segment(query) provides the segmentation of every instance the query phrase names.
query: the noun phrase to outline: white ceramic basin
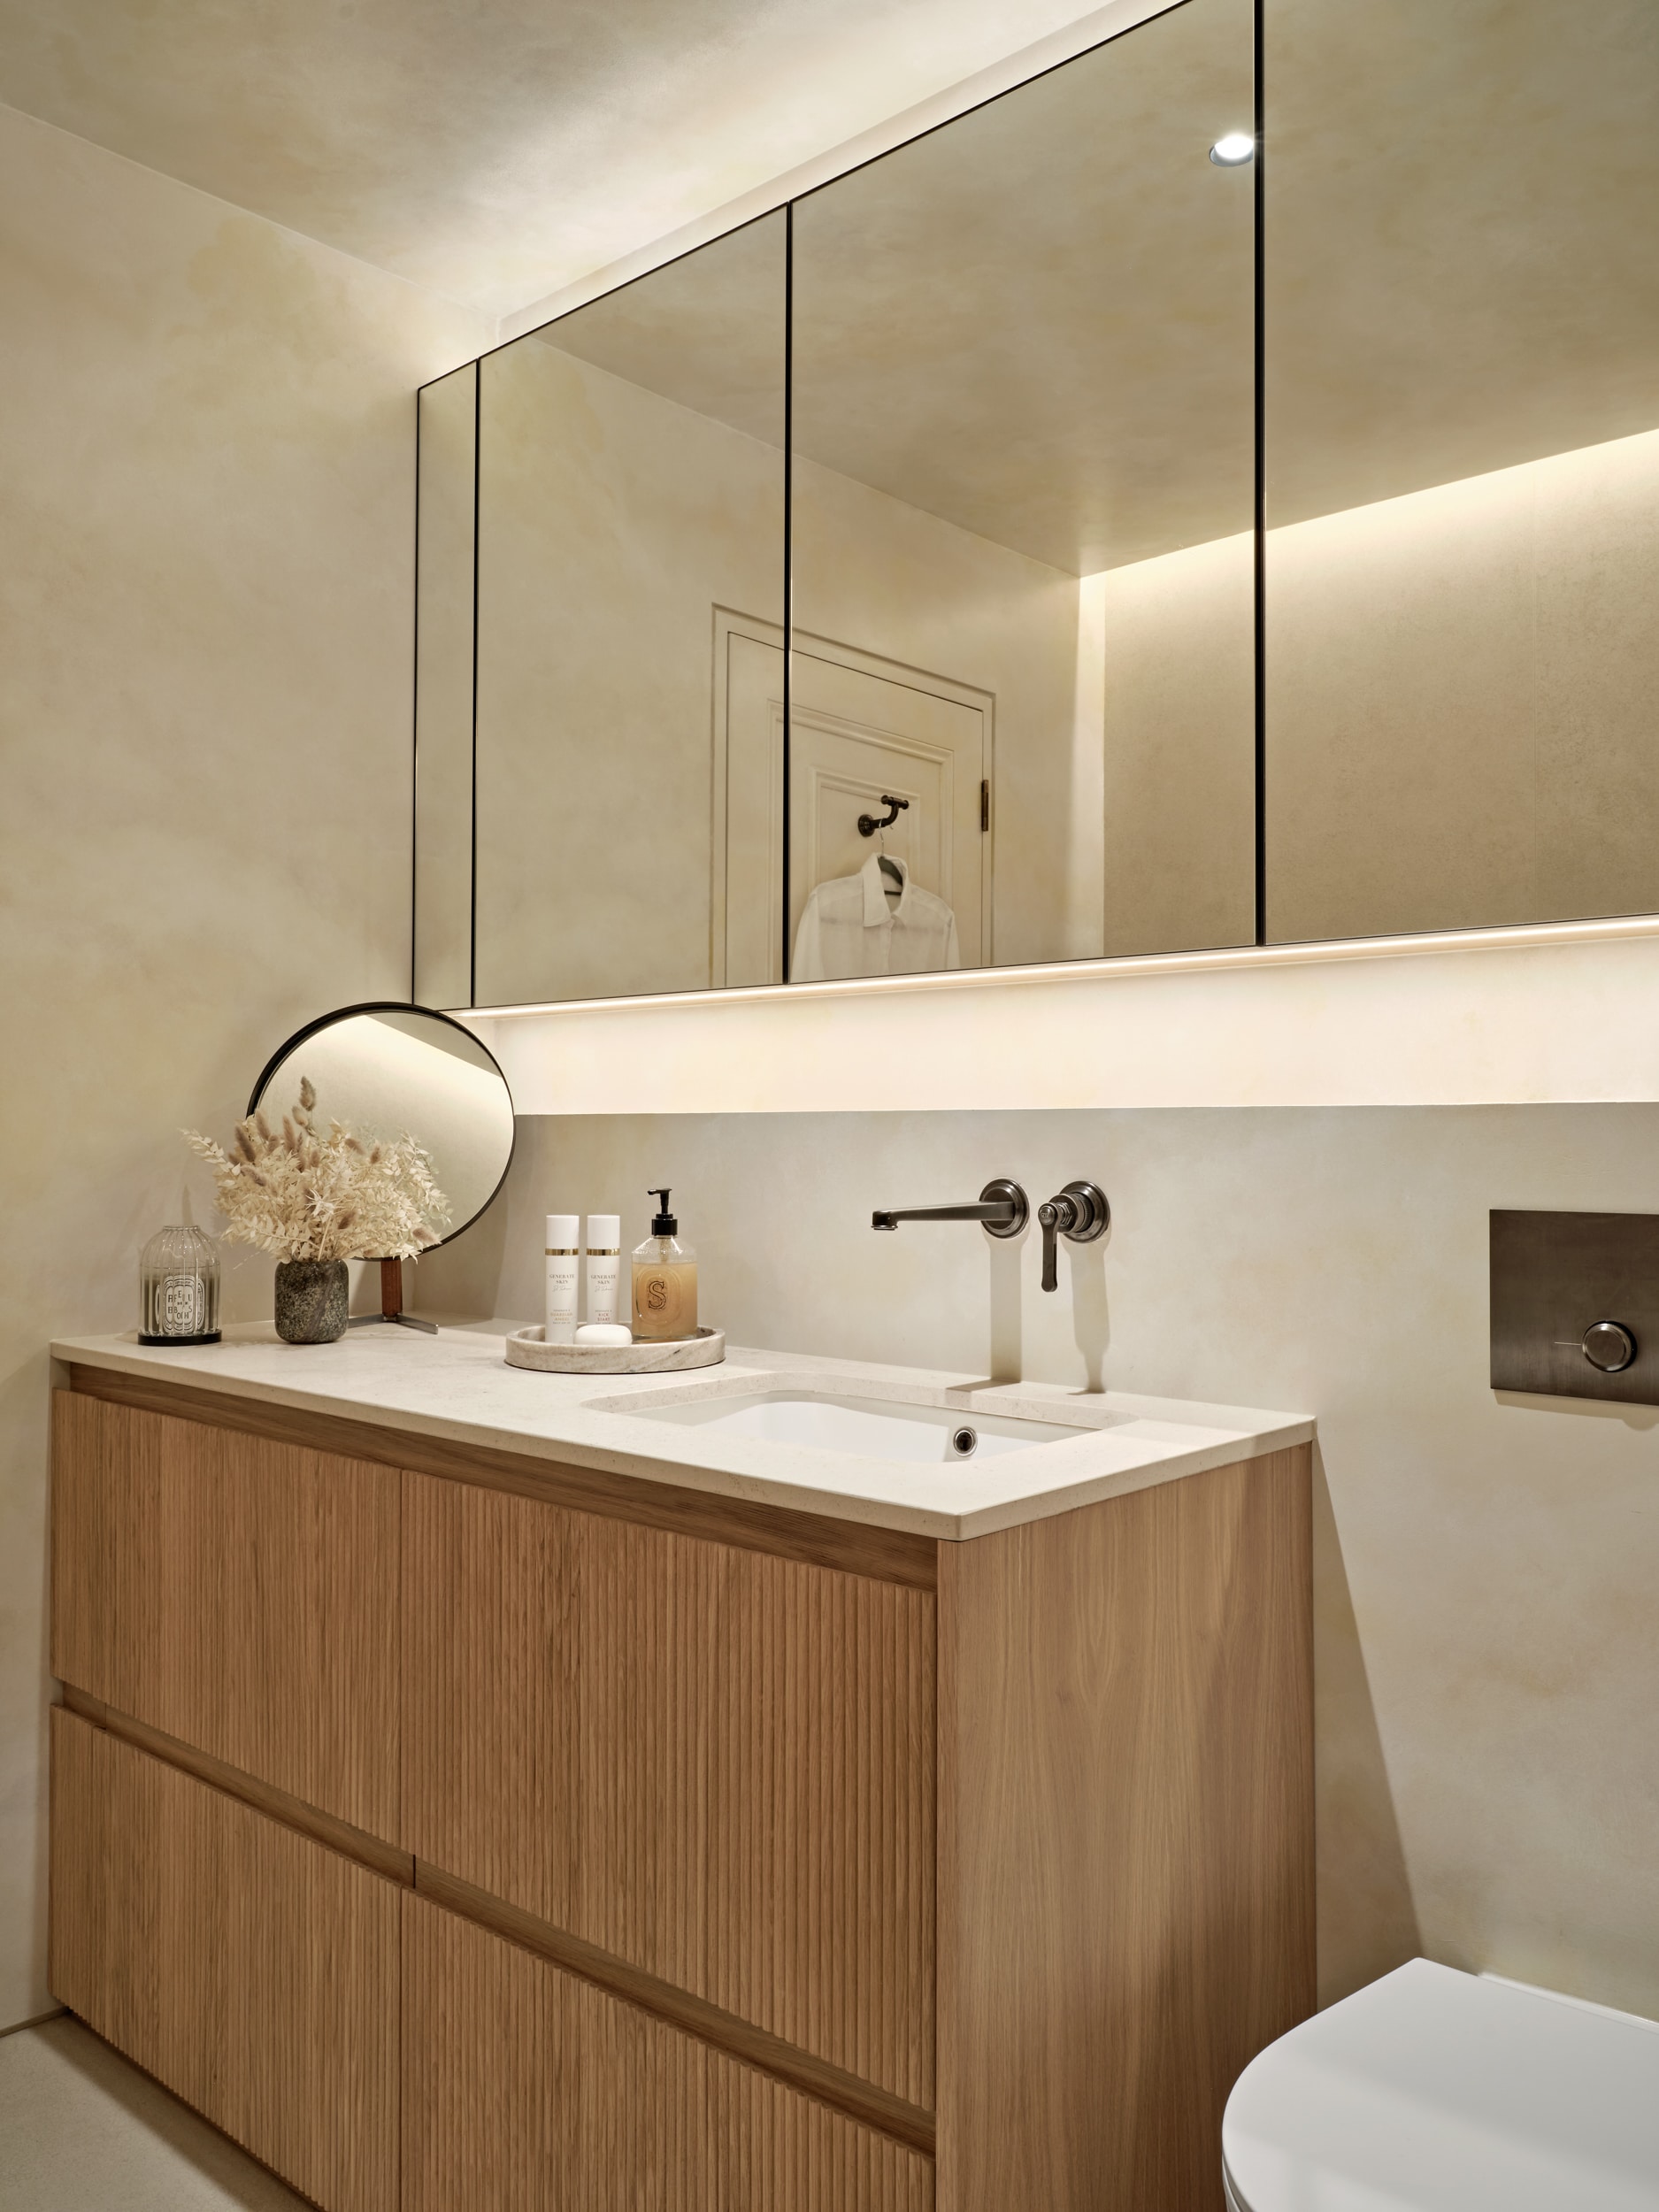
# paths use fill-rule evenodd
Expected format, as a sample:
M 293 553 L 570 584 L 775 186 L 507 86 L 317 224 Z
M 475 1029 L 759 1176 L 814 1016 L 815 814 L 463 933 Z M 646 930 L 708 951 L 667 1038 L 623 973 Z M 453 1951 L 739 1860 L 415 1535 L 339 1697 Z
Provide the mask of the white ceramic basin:
M 728 1395 L 657 1407 L 629 1404 L 626 1410 L 639 1418 L 718 1430 L 719 1433 L 810 1447 L 872 1458 L 944 1463 L 1003 1455 L 1053 1442 L 1076 1440 L 1084 1431 L 1077 1427 L 940 1407 L 791 1389 Z

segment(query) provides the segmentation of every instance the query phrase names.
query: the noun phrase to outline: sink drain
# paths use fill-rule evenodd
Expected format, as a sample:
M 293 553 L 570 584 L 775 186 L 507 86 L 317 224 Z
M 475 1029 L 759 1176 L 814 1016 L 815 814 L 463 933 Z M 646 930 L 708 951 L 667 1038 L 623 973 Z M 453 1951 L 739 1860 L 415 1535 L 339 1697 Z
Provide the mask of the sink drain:
M 977 1432 L 973 1428 L 964 1425 L 956 1429 L 950 1433 L 949 1445 L 952 1455 L 962 1457 L 971 1456 L 976 1450 L 979 1440 Z

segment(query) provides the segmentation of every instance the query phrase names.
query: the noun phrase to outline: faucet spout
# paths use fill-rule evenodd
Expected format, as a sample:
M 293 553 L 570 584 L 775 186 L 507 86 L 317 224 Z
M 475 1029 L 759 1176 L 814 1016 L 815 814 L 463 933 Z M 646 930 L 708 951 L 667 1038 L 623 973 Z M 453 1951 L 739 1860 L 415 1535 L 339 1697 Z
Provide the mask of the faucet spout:
M 1029 1202 L 1023 1188 L 1009 1179 L 998 1178 L 985 1185 L 978 1202 L 905 1210 L 878 1210 L 872 1213 L 872 1225 L 876 1231 L 894 1231 L 901 1221 L 956 1221 L 979 1222 L 993 1236 L 1005 1239 L 1018 1235 L 1029 1218 Z

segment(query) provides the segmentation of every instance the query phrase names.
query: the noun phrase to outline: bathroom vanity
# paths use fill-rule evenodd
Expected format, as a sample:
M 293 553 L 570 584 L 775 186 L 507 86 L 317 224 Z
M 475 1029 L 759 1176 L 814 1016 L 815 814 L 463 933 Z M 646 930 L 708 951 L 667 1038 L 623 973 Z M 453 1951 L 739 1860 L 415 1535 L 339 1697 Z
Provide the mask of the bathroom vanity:
M 328 2212 L 1219 2212 L 1221 2107 L 1244 2062 L 1314 2006 L 1308 1419 L 741 1351 L 710 1375 L 592 1379 L 508 1369 L 498 1336 L 385 1331 L 298 1352 L 255 1330 L 183 1352 L 104 1337 L 57 1344 L 53 1505 L 51 1986 L 63 2003 Z

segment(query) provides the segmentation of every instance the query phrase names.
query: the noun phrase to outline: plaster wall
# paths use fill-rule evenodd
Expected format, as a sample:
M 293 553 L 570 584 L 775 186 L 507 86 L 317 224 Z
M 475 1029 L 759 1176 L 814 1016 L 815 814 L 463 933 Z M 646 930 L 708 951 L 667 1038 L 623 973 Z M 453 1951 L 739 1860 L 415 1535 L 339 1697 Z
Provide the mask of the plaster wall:
M 271 1049 L 300 1022 L 333 1004 L 408 990 L 414 389 L 488 342 L 480 319 L 416 288 L 17 113 L 0 109 L 0 464 L 6 508 L 0 552 L 0 991 L 7 1009 L 7 1065 L 0 1093 L 0 2028 L 49 2009 L 44 1978 L 48 1340 L 56 1333 L 134 1325 L 138 1249 L 155 1227 L 180 1217 L 188 1125 L 226 1134 Z M 271 1262 L 227 1249 L 229 1317 L 270 1312 Z
M 1659 1409 L 1495 1395 L 1487 1385 L 1486 1229 L 1492 1206 L 1659 1210 L 1659 1105 L 601 1115 L 524 1118 L 504 1202 L 459 1244 L 422 1263 L 419 1294 L 429 1309 L 539 1318 L 543 1212 L 620 1209 L 628 1244 L 646 1233 L 649 1185 L 666 1183 L 699 1257 L 703 1313 L 744 1343 L 1308 1411 L 1317 1416 L 1317 1655 L 1320 1965 L 1327 2002 L 1418 1952 L 1659 2016 L 1659 1764 L 1650 1713 L 1659 1654 Z M 956 1224 L 871 1233 L 871 1208 L 964 1198 L 1002 1172 L 1021 1179 L 1035 1202 L 1078 1174 L 1101 1181 L 1115 1210 L 1107 1242 L 1064 1251 L 1059 1294 L 1041 1294 L 1036 1237 L 1009 1247 Z

